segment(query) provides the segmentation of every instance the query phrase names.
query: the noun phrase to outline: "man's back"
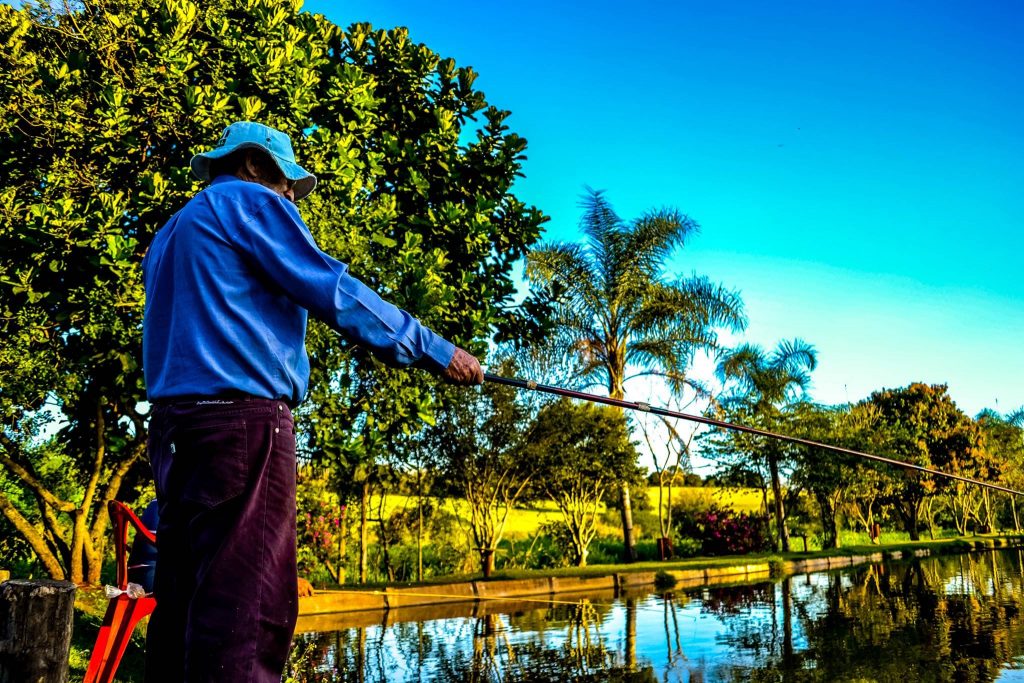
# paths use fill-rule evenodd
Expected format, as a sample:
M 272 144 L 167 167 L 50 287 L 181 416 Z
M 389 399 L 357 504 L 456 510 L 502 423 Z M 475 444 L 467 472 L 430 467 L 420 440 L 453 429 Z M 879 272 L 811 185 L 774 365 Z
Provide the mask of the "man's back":
M 144 336 L 144 364 L 150 400 L 199 395 L 215 395 L 236 392 L 297 401 L 305 391 L 309 363 L 303 348 L 307 311 L 289 298 L 245 252 L 248 241 L 244 231 L 252 230 L 269 202 L 286 202 L 262 185 L 223 176 L 197 195 L 158 232 L 143 263 L 147 297 Z M 292 245 L 282 244 L 281 251 Z

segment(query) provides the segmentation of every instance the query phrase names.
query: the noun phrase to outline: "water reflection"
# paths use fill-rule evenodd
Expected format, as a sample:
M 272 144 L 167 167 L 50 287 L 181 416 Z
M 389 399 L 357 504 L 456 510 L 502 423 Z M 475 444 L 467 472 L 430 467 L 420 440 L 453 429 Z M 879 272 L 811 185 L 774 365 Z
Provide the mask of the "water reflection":
M 723 681 L 992 681 L 1024 663 L 1024 628 L 1020 608 L 1024 587 L 1024 554 L 1013 550 L 864 566 L 838 572 L 804 575 L 755 585 L 694 590 L 665 595 L 519 603 L 517 610 L 420 621 L 400 622 L 297 637 L 288 674 L 295 681 L 439 681 L 443 682 L 640 681 L 704 682 Z

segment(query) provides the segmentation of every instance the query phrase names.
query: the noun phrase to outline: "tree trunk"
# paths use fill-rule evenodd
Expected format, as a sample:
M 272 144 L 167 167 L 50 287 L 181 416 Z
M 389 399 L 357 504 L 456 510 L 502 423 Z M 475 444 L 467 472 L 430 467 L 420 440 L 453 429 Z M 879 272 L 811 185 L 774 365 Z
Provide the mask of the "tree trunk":
M 790 547 L 788 530 L 786 526 L 785 514 L 777 456 L 774 452 L 769 452 L 768 458 L 774 502 L 774 510 L 777 526 L 779 540 L 782 552 L 790 552 Z
M 623 531 L 625 561 L 632 564 L 636 559 L 636 555 L 633 528 L 632 512 L 630 495 L 628 483 L 623 482 L 620 488 L 620 509 Z
M 386 524 L 386 519 L 384 514 L 386 501 L 383 488 L 379 499 L 378 512 L 378 537 L 382 555 L 383 573 L 389 581 L 393 582 L 395 578 L 390 556 L 390 539 Z
M 423 581 L 423 522 L 422 499 L 422 492 L 420 489 L 417 502 L 418 506 L 417 537 L 417 581 Z
M 578 532 L 573 542 L 574 546 L 576 567 L 587 567 L 588 545 L 582 541 L 582 532 Z
M 370 485 L 368 481 L 364 481 L 362 490 L 360 514 L 360 558 L 359 563 L 360 579 L 360 583 L 364 585 L 367 581 L 368 533 L 368 516 L 369 494 Z
M 0 679 L 0 683 L 64 683 L 67 679 L 76 586 L 69 582 L 11 580 L 0 585 Z
M 383 573 L 389 582 L 395 581 L 394 569 L 390 559 L 389 538 L 385 529 L 383 519 L 379 523 L 379 538 L 381 546 L 383 569 Z
M 57 556 L 53 554 L 42 536 L 36 529 L 14 506 L 8 499 L 6 494 L 0 491 L 0 510 L 12 525 L 28 543 L 50 577 L 56 580 L 62 580 L 66 578 L 65 572 Z
M 348 505 L 341 506 L 341 511 L 339 523 L 340 528 L 338 554 L 338 565 L 337 574 L 335 578 L 338 584 L 341 585 L 345 582 L 347 567 L 347 517 Z
M 494 549 L 488 548 L 482 548 L 479 550 L 481 561 L 481 568 L 483 576 L 486 579 L 491 577 L 494 567 Z
M 912 501 L 905 501 L 899 508 L 905 524 L 905 531 L 910 535 L 910 540 L 915 541 L 920 540 L 919 527 L 919 501 L 914 500 Z
M 822 523 L 824 539 L 824 548 L 829 549 L 835 549 L 839 547 L 837 516 L 835 509 L 826 495 L 816 495 L 818 501 Z

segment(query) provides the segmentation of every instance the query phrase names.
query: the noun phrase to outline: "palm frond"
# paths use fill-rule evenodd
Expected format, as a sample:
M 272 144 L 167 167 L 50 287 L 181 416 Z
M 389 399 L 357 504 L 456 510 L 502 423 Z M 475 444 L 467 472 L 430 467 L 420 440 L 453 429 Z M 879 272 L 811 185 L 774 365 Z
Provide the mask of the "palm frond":
M 662 209 L 647 213 L 633 222 L 624 239 L 625 254 L 629 257 L 631 264 L 649 277 L 657 277 L 664 267 L 665 263 L 675 249 L 684 246 L 688 239 L 699 232 L 699 223 L 675 209 Z
M 694 274 L 687 278 L 683 278 L 674 282 L 674 288 L 687 293 L 695 314 L 699 314 L 705 325 L 725 328 L 736 333 L 746 329 L 747 321 L 744 304 L 738 291 L 727 289 L 723 285 L 711 282 L 708 277 Z
M 624 229 L 624 224 L 621 218 L 617 215 L 604 195 L 604 191 L 591 189 L 587 186 L 586 193 L 580 199 L 579 205 L 583 212 L 580 221 L 580 228 L 586 238 L 586 242 L 595 264 L 603 264 L 607 259 L 610 250 L 614 250 L 614 245 Z
M 797 373 L 804 371 L 812 371 L 816 368 L 817 362 L 816 351 L 812 345 L 798 338 L 790 340 L 783 340 L 779 342 L 769 361 L 770 366 L 782 368 L 790 372 Z
M 567 303 L 571 308 L 597 310 L 601 309 L 602 289 L 600 283 L 596 281 L 594 264 L 582 247 L 578 244 L 557 242 L 543 245 L 527 253 L 526 276 L 532 284 L 547 288 L 551 296 L 561 303 Z
M 745 343 L 734 349 L 728 350 L 723 353 L 716 368 L 716 375 L 720 381 L 737 380 L 742 382 L 747 380 L 765 364 L 764 352 L 761 347 L 750 343 Z
M 1024 405 L 1016 410 L 1007 415 L 1006 420 L 1009 424 L 1019 428 L 1024 428 Z
M 1005 418 L 997 411 L 991 408 L 985 407 L 975 415 L 975 420 L 979 422 L 1004 422 Z

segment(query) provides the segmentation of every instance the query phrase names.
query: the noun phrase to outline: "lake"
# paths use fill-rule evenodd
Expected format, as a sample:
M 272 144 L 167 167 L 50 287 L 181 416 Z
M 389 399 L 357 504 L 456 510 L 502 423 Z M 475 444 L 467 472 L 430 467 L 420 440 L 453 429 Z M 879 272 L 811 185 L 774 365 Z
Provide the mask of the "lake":
M 1020 613 L 1024 591 L 1024 551 L 1013 549 L 872 564 L 747 585 L 621 595 L 563 595 L 504 603 L 448 605 L 415 612 L 352 616 L 363 625 L 297 636 L 286 677 L 295 681 L 390 681 L 495 682 L 592 681 L 708 683 L 714 681 L 957 681 L 1024 681 L 1024 616 Z

